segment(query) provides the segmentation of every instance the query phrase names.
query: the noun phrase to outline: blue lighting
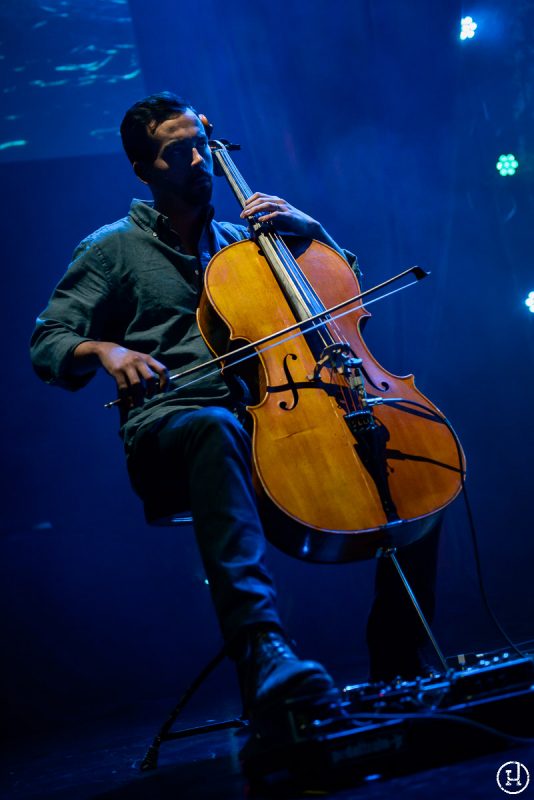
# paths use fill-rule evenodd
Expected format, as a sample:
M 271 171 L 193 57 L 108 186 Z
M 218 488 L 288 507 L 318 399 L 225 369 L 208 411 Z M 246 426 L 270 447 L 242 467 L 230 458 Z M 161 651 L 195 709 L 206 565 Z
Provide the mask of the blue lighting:
M 461 24 L 460 39 L 463 40 L 470 39 L 474 38 L 476 30 L 478 26 L 471 16 L 466 16 L 461 19 Z
M 531 313 L 534 313 L 534 291 L 531 291 L 525 301 L 525 304 L 528 308 Z
M 519 165 L 519 164 L 514 154 L 511 153 L 507 154 L 501 154 L 497 163 L 496 164 L 496 168 L 503 177 L 514 175 Z
M 1 17 L 3 35 L 0 47 L 0 60 L 3 75 L 2 110 L 0 117 L 0 163 L 112 153 L 121 151 L 118 129 L 123 111 L 146 92 L 128 0 L 53 0 L 43 2 L 23 2 L 23 20 L 17 4 L 2 3 Z M 70 115 L 68 124 L 58 124 L 58 117 L 72 106 L 77 112 Z

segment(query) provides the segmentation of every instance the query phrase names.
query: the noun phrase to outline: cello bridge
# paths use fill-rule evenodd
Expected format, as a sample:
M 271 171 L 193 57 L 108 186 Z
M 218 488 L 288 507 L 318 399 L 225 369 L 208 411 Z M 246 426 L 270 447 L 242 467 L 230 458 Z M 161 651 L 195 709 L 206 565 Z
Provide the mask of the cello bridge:
M 353 411 L 345 415 L 349 427 L 353 432 L 353 426 L 360 431 L 371 429 L 373 418 L 362 376 L 361 366 L 363 362 L 354 352 L 348 343 L 341 342 L 329 345 L 325 347 L 316 363 L 313 374 L 308 376 L 308 380 L 316 382 L 320 380 L 320 374 L 323 368 L 336 372 L 343 377 L 352 396 L 352 403 Z M 346 397 L 341 397 L 339 403 L 347 408 Z
M 323 368 L 336 371 L 349 379 L 354 376 L 355 372 L 359 370 L 362 360 L 356 356 L 348 343 L 341 342 L 328 345 L 324 348 L 319 358 L 316 363 L 313 373 L 307 376 L 309 381 L 318 381 Z

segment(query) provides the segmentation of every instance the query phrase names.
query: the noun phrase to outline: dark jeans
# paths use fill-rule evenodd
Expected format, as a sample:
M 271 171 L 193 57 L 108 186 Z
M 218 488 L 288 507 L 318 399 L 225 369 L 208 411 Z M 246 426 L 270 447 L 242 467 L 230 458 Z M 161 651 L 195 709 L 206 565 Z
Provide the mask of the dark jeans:
M 162 517 L 189 508 L 194 521 L 194 528 L 215 608 L 225 641 L 230 642 L 243 627 L 260 622 L 269 622 L 281 625 L 276 609 L 273 581 L 265 565 L 265 538 L 257 510 L 255 495 L 251 479 L 251 439 L 233 413 L 225 408 L 212 406 L 201 409 L 178 412 L 151 430 L 143 432 L 127 461 L 134 489 L 151 509 L 159 507 Z
M 230 642 L 245 626 L 259 622 L 280 623 L 276 609 L 273 581 L 264 563 L 265 539 L 258 513 L 251 478 L 251 453 L 250 438 L 234 415 L 224 407 L 214 407 L 179 412 L 140 434 L 127 461 L 133 486 L 145 502 L 145 507 L 156 508 L 162 517 L 190 508 L 194 522 L 194 528 L 216 611 L 225 641 Z M 413 659 L 415 650 L 424 639 L 421 626 L 404 596 L 404 590 L 390 562 L 381 558 L 377 569 L 376 594 L 368 624 L 368 642 L 371 653 L 371 665 L 378 669 L 384 659 L 389 662 L 400 651 Z M 431 616 L 433 610 L 438 528 L 422 540 L 405 548 L 399 558 L 407 570 L 424 611 Z

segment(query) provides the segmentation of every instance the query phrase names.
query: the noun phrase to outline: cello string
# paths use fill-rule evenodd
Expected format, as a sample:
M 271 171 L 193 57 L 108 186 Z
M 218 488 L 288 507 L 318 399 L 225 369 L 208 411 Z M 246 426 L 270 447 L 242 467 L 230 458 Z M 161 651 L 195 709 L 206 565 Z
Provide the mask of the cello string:
M 239 349 L 240 352 L 247 351 L 241 358 L 232 362 L 231 366 L 235 366 L 278 345 L 296 338 L 305 332 L 290 325 L 290 328 L 267 337 L 272 344 L 258 350 L 254 349 L 259 347 L 259 342 L 252 342 Z M 222 362 L 233 354 L 229 352 L 211 359 L 207 362 L 199 364 L 180 373 L 175 373 L 169 377 L 169 381 L 175 381 L 192 373 L 205 369 L 213 364 Z M 410 282 L 366 302 L 367 306 L 393 295 L 419 282 L 422 276 Z M 220 373 L 220 366 L 216 368 L 204 374 L 177 388 L 176 390 L 187 387 L 205 378 Z M 338 319 L 363 308 L 361 302 L 359 306 L 346 308 L 335 314 L 334 319 Z M 315 318 L 306 330 L 311 331 L 324 325 L 325 321 L 320 318 Z M 104 404 L 105 409 L 121 404 L 121 397 Z M 402 277 L 413 270 L 408 270 L 397 277 Z M 377 288 L 367 290 L 366 295 Z M 276 341 L 279 336 L 284 338 Z M 386 282 L 388 286 L 392 279 Z M 425 277 L 429 274 L 425 273 Z
M 329 370 L 330 383 L 338 387 L 346 413 L 348 412 L 356 410 L 356 405 L 350 388 L 347 384 L 347 379 L 339 374 L 332 366 Z M 337 401 L 339 405 L 339 400 L 337 400 Z
M 360 398 L 356 399 L 345 375 L 341 375 L 332 368 L 330 371 L 330 380 L 336 384 L 341 391 L 347 410 L 351 410 L 355 411 L 360 404 L 361 406 Z M 283 239 L 279 239 L 280 243 L 280 249 L 287 252 L 287 259 L 290 264 L 294 264 L 299 273 L 303 278 L 302 283 L 308 286 L 314 301 L 310 310 L 312 315 L 324 310 L 324 306 L 309 283 L 308 279 L 302 272 L 298 264 Z M 328 332 L 332 343 L 342 344 L 344 338 L 336 320 L 329 315 L 325 315 L 325 328 Z M 336 377 L 335 382 L 333 378 L 334 373 Z M 335 331 L 334 335 L 331 327 Z
M 227 178 L 233 181 L 233 188 L 237 195 L 239 202 L 243 205 L 246 199 L 251 193 L 250 187 L 248 186 L 236 167 L 228 152 L 221 142 L 221 148 L 214 151 L 214 153 Z
M 286 261 L 289 270 L 296 275 L 296 280 L 301 286 L 304 292 L 308 297 L 310 317 L 321 312 L 325 307 L 306 277 L 283 239 L 277 236 L 276 240 L 283 259 Z M 354 393 L 353 389 L 349 386 L 347 376 L 338 372 L 334 367 L 329 369 L 330 383 L 337 385 L 342 396 L 347 412 L 354 411 L 361 405 L 360 397 Z M 335 318 L 330 315 L 324 315 L 324 327 L 330 338 L 330 344 L 342 344 L 344 340 L 341 330 Z M 321 337 L 324 345 L 326 346 L 325 338 Z
M 267 247 L 270 257 L 274 261 L 290 283 L 293 291 L 306 312 L 304 317 L 299 315 L 301 321 L 307 316 L 312 316 L 314 306 L 316 314 L 322 310 L 319 300 L 315 294 L 315 303 L 309 304 L 313 301 L 312 288 L 308 283 L 308 292 L 301 279 L 299 287 L 299 267 L 292 255 L 279 236 L 268 233 L 263 235 L 262 244 Z M 239 187 L 241 196 L 237 198 L 243 206 L 247 196 L 251 196 L 251 191 L 244 181 L 227 150 L 223 149 L 215 151 L 219 156 L 218 160 L 222 160 L 231 176 L 235 187 Z M 324 347 L 328 346 L 327 342 L 321 330 L 319 334 Z M 288 252 L 284 254 L 284 248 Z
M 286 266 L 286 271 L 291 275 L 303 302 L 306 306 L 308 316 L 312 316 L 326 309 L 323 304 L 299 266 L 297 261 L 282 238 L 278 235 L 268 234 L 268 238 L 273 239 L 273 245 L 279 252 L 279 256 Z M 324 329 L 331 341 L 327 341 L 327 337 L 321 335 L 322 342 L 325 347 L 329 344 L 334 344 L 336 340 L 332 337 L 332 333 L 327 325 Z
M 280 259 L 276 252 L 276 248 L 277 242 L 273 238 L 271 234 L 267 234 L 262 242 L 264 246 L 271 254 L 271 258 L 276 258 L 286 276 L 292 284 L 292 290 L 296 295 L 305 311 L 304 315 L 298 313 L 299 321 L 303 321 L 308 317 L 313 315 L 313 308 L 306 300 L 298 286 L 298 277 L 290 267 L 287 259 Z M 324 348 L 330 343 L 325 337 L 322 329 L 318 333 Z M 322 309 L 318 307 L 316 313 L 319 313 Z
M 278 265 L 278 269 L 282 269 L 286 278 L 291 282 L 292 290 L 299 299 L 300 304 L 304 306 L 306 312 L 305 316 L 312 316 L 324 310 L 324 306 L 313 289 L 306 277 L 302 272 L 296 260 L 283 240 L 278 234 L 265 234 L 261 243 L 270 250 L 271 259 Z M 238 199 L 243 206 L 245 200 L 251 193 L 250 189 L 245 182 L 225 147 L 216 151 L 219 156 L 218 160 L 223 160 L 234 186 L 234 193 L 239 188 L 241 195 Z M 323 347 L 343 340 L 337 324 L 334 323 L 337 336 L 333 336 L 328 324 L 317 331 Z M 329 342 L 323 333 L 328 333 Z M 301 322 L 303 316 L 299 314 Z
M 309 303 L 306 309 L 308 317 L 318 313 L 325 308 L 304 274 L 302 272 L 296 260 L 283 240 L 278 234 L 266 233 L 264 238 L 269 242 L 273 255 L 292 282 L 295 290 L 300 293 L 300 299 L 305 303 Z M 247 196 L 251 196 L 251 191 L 239 172 L 228 151 L 221 142 L 221 148 L 215 151 L 218 161 L 223 161 L 232 179 L 234 186 L 234 190 L 240 193 L 239 201 L 243 206 Z
M 279 341 L 271 342 L 264 347 L 246 354 L 235 361 L 231 362 L 227 367 L 234 367 L 254 357 L 262 354 L 276 347 L 302 335 L 304 331 L 296 330 Z M 178 391 L 188 387 L 206 378 L 220 373 L 221 369 L 217 367 L 208 372 L 178 387 L 174 391 Z M 367 306 L 386 298 L 411 286 L 419 282 L 416 280 L 397 288 L 366 303 Z M 336 319 L 341 318 L 364 307 L 361 305 L 354 308 L 350 308 L 335 315 Z M 325 324 L 323 320 L 316 320 L 308 330 L 312 330 Z M 169 378 L 170 381 L 179 379 L 182 376 L 178 373 Z M 231 353 L 227 355 L 230 357 Z
M 309 304 L 307 304 L 303 295 L 302 289 L 299 289 L 296 279 L 299 276 L 295 274 L 295 270 L 290 268 L 287 258 L 284 258 L 284 254 L 279 252 L 282 249 L 276 247 L 276 241 L 273 236 L 265 233 L 262 239 L 262 244 L 267 246 L 271 258 L 277 265 L 279 270 L 283 272 L 287 280 L 291 283 L 292 291 L 295 292 L 301 304 L 305 309 L 305 316 L 311 316 Z M 240 186 L 241 190 L 241 197 L 238 198 L 242 206 L 247 197 L 252 195 L 251 190 L 244 182 L 237 168 L 227 150 L 225 149 L 215 151 L 219 154 L 232 178 L 235 186 Z M 327 346 L 321 331 L 321 337 L 324 346 Z M 317 307 L 317 311 L 322 310 Z
M 301 283 L 305 289 L 308 288 L 308 293 L 312 300 L 312 304 L 309 310 L 309 315 L 312 316 L 326 309 L 305 275 L 302 272 L 296 260 L 283 239 L 279 239 L 281 250 L 286 251 L 287 255 L 287 260 L 289 264 L 293 264 L 301 277 Z M 331 340 L 330 344 L 339 343 L 343 343 L 342 332 L 334 318 L 329 315 L 325 315 L 325 328 L 329 333 Z M 335 337 L 332 332 L 331 326 L 335 331 Z
M 295 279 L 300 285 L 303 292 L 309 299 L 310 306 L 309 311 L 310 316 L 326 310 L 322 302 L 300 268 L 295 258 L 282 238 L 278 237 L 277 245 L 281 253 L 281 257 L 286 261 L 288 268 L 295 271 Z
M 324 315 L 319 315 L 311 317 L 302 322 L 298 321 L 287 327 L 267 335 L 258 340 L 249 343 L 232 351 L 232 355 L 236 356 L 252 350 L 286 335 L 298 330 L 302 331 L 305 325 L 310 325 L 305 330 L 310 331 L 317 327 L 325 324 Z M 393 277 L 369 289 L 357 296 L 344 301 L 328 309 L 329 315 L 342 309 L 348 309 L 347 313 L 357 310 L 360 306 L 350 308 L 351 304 L 361 300 L 373 293 L 379 291 L 411 273 L 416 275 L 416 280 L 401 286 L 398 291 L 414 284 L 429 274 L 417 267 L 412 267 Z M 231 355 L 227 352 L 213 358 L 174 376 L 175 377 L 182 377 L 217 363 L 221 363 Z M 376 298 L 381 299 L 396 292 L 392 291 Z M 336 317 L 345 316 L 337 313 Z M 368 305 L 375 301 L 367 301 Z
M 271 260 L 275 265 L 275 271 L 282 270 L 286 279 L 290 282 L 292 292 L 296 295 L 299 305 L 304 307 L 306 316 L 313 316 L 326 309 L 285 242 L 278 234 L 269 232 L 263 236 L 261 242 L 264 248 L 268 250 Z M 227 149 L 223 146 L 217 150 L 215 156 L 222 167 L 242 207 L 247 197 L 251 195 L 251 191 L 236 166 Z M 354 391 L 348 384 L 347 376 L 336 371 L 332 368 L 329 372 L 330 376 L 330 383 L 334 382 L 339 387 L 347 410 L 354 409 L 362 403 L 358 394 L 356 399 Z M 341 330 L 335 318 L 328 314 L 325 318 L 325 324 L 316 330 L 324 349 L 330 344 L 342 343 L 344 338 Z M 302 322 L 302 313 L 296 314 Z

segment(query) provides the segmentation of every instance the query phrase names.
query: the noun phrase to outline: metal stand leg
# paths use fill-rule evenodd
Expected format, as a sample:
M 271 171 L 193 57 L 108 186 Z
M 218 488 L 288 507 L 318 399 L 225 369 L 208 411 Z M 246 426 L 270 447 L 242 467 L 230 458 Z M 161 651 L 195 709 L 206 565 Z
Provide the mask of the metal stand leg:
M 386 548 L 380 553 L 380 557 L 386 557 L 390 558 L 395 567 L 424 628 L 430 640 L 445 673 L 448 672 L 449 668 L 445 658 L 434 636 L 427 620 L 420 606 L 405 574 L 396 557 L 396 548 Z
M 236 718 L 173 732 L 171 728 L 178 716 L 194 694 L 211 673 L 222 661 L 227 653 L 224 647 L 201 671 L 184 693 L 154 739 L 140 765 L 142 771 L 156 769 L 158 764 L 159 749 L 162 742 L 211 732 L 224 729 L 246 727 L 247 723 L 242 718 Z

